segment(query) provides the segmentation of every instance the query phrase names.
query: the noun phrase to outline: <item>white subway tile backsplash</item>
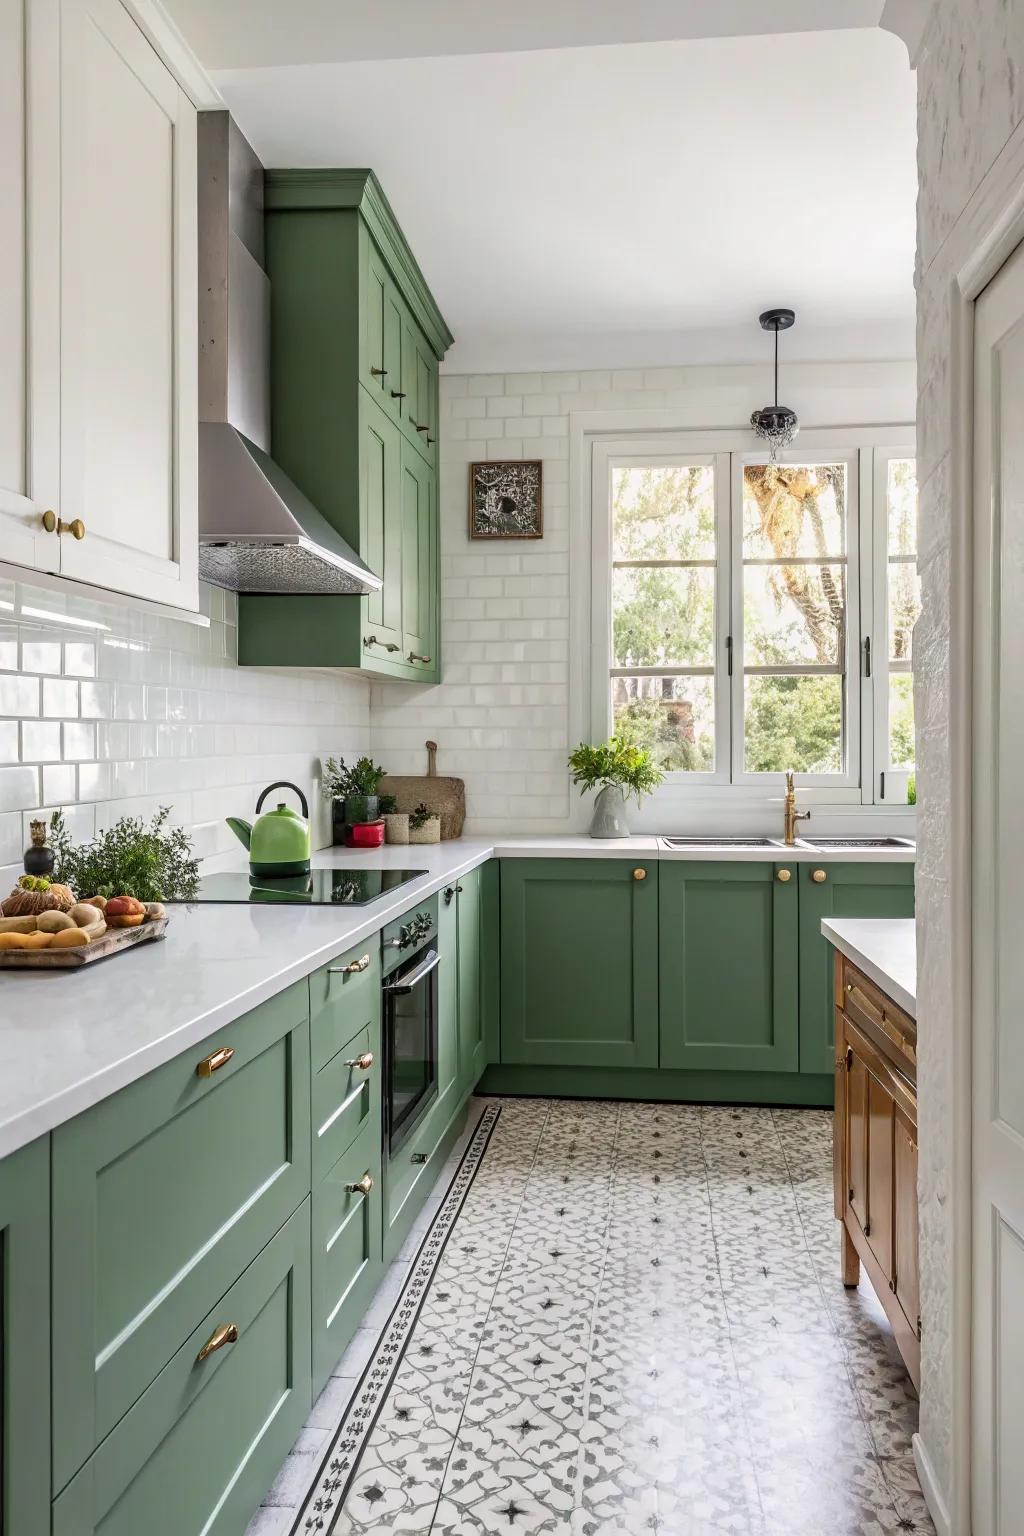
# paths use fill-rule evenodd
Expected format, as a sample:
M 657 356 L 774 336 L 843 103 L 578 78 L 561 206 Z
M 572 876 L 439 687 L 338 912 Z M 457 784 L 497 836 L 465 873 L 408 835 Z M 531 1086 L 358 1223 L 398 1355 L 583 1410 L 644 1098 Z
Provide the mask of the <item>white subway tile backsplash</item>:
M 62 671 L 62 650 L 60 642 L 41 641 L 37 639 L 30 639 L 22 641 L 21 654 L 21 667 L 24 672 L 58 674 Z
M 0 716 L 12 716 L 17 717 L 38 716 L 40 709 L 40 683 L 38 678 L 18 675 L 6 676 L 0 675 Z
M 61 724 L 56 721 L 24 720 L 21 725 L 21 761 L 29 763 L 60 762 L 62 756 L 61 743 Z
M 15 720 L 0 720 L 0 764 L 13 763 L 18 762 L 20 757 L 19 744 L 19 722 Z
M 60 718 L 77 717 L 79 711 L 78 698 L 79 684 L 75 681 L 45 678 L 42 684 L 43 715 L 49 718 Z

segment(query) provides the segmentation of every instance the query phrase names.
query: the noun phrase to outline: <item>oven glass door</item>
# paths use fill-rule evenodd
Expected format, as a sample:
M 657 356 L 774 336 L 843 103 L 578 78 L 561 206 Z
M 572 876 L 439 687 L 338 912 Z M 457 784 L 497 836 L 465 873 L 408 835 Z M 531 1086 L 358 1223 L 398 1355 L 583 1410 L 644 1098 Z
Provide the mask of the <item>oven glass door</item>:
M 439 954 L 431 948 L 416 955 L 384 985 L 387 1070 L 385 1111 L 389 1152 L 393 1154 L 410 1133 L 421 1114 L 437 1093 L 437 985 Z

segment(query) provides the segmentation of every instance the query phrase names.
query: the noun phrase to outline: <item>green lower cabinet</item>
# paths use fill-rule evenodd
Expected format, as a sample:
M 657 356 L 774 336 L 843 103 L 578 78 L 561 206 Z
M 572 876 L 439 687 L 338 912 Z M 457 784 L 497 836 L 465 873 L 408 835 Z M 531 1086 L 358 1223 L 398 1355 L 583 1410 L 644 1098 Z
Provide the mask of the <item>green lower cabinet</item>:
M 44 1137 L 0 1161 L 0 1532 L 10 1536 L 49 1536 L 50 1526 L 50 1187 L 50 1138 Z
M 797 865 L 678 860 L 663 862 L 660 874 L 660 1067 L 710 1071 L 795 1072 L 799 1066 L 797 922 L 798 898 Z
M 378 1083 L 374 1112 L 361 1133 L 322 1181 L 312 1191 L 312 1337 L 313 1393 L 319 1394 L 354 1333 L 379 1282 L 382 1271 L 382 1202 L 380 1100 Z
M 460 877 L 457 896 L 458 918 L 458 997 L 459 1075 L 462 1092 L 470 1091 L 482 1076 L 486 1063 L 485 1015 L 484 1011 L 486 976 L 484 912 L 484 874 L 491 866 L 481 866 Z
M 835 917 L 856 918 L 913 918 L 915 909 L 913 863 L 851 863 L 830 861 L 819 864 L 799 864 L 800 982 L 800 1070 L 804 1073 L 833 1072 L 835 1023 L 833 987 L 833 948 L 821 933 L 821 920 Z
M 632 859 L 506 859 L 501 862 L 501 1063 L 649 1068 L 658 1064 L 658 935 L 659 867 L 656 861 L 637 862 Z
M 201 1043 L 58 1129 L 52 1137 L 53 1299 L 53 1488 L 57 1493 L 146 1390 L 203 1317 L 308 1195 L 310 1188 L 310 1088 L 307 984 L 303 981 L 279 994 Z
M 310 1228 L 308 1199 L 264 1248 L 201 1322 L 52 1506 L 54 1536 L 240 1536 L 287 1455 L 311 1406 L 309 1329 L 310 1287 Z

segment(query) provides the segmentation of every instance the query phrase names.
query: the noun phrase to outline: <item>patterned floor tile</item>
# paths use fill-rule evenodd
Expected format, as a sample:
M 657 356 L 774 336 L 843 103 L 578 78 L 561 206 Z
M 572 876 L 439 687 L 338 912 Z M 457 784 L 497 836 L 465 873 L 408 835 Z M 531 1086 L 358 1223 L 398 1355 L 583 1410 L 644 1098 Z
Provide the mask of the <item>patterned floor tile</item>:
M 933 1536 L 909 1451 L 918 1406 L 881 1308 L 866 1282 L 850 1291 L 841 1284 L 838 1228 L 832 1215 L 831 1116 L 825 1112 L 596 1102 L 488 1100 L 465 1157 L 448 1168 L 453 1185 L 408 1249 L 413 1267 L 395 1266 L 368 1320 L 387 1325 L 378 1350 L 369 1350 L 368 1327 L 345 1360 L 366 1366 L 342 1422 L 341 1378 L 320 1398 L 305 1461 L 322 1463 L 312 1496 L 288 1528 L 295 1536 L 481 1536 L 887 1536 L 900 1530 Z M 275 1487 L 283 1504 L 299 1484 L 299 1446 Z M 279 1536 L 282 1509 L 261 1511 L 262 1531 Z

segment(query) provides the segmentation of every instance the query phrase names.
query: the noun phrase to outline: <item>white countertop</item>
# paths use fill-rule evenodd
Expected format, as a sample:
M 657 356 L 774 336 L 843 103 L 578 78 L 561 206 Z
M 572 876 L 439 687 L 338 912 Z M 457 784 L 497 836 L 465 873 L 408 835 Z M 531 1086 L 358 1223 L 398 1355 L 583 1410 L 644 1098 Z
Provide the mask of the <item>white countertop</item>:
M 0 1158 L 40 1136 L 169 1060 L 349 948 L 425 897 L 492 857 L 671 858 L 809 861 L 832 857 L 904 861 L 914 857 L 914 848 L 876 851 L 838 850 L 826 853 L 805 846 L 756 850 L 666 849 L 656 836 L 597 841 L 586 836 L 492 840 L 467 838 L 434 845 L 394 846 L 364 852 L 332 847 L 313 855 L 318 867 L 424 868 L 427 875 L 364 907 L 234 906 L 173 907 L 166 939 L 92 966 L 67 972 L 0 972 Z M 246 867 L 242 853 L 207 862 L 206 870 Z
M 914 919 L 885 919 L 836 918 L 822 921 L 822 931 L 832 944 L 873 981 L 904 1011 L 916 1020 L 916 932 Z

